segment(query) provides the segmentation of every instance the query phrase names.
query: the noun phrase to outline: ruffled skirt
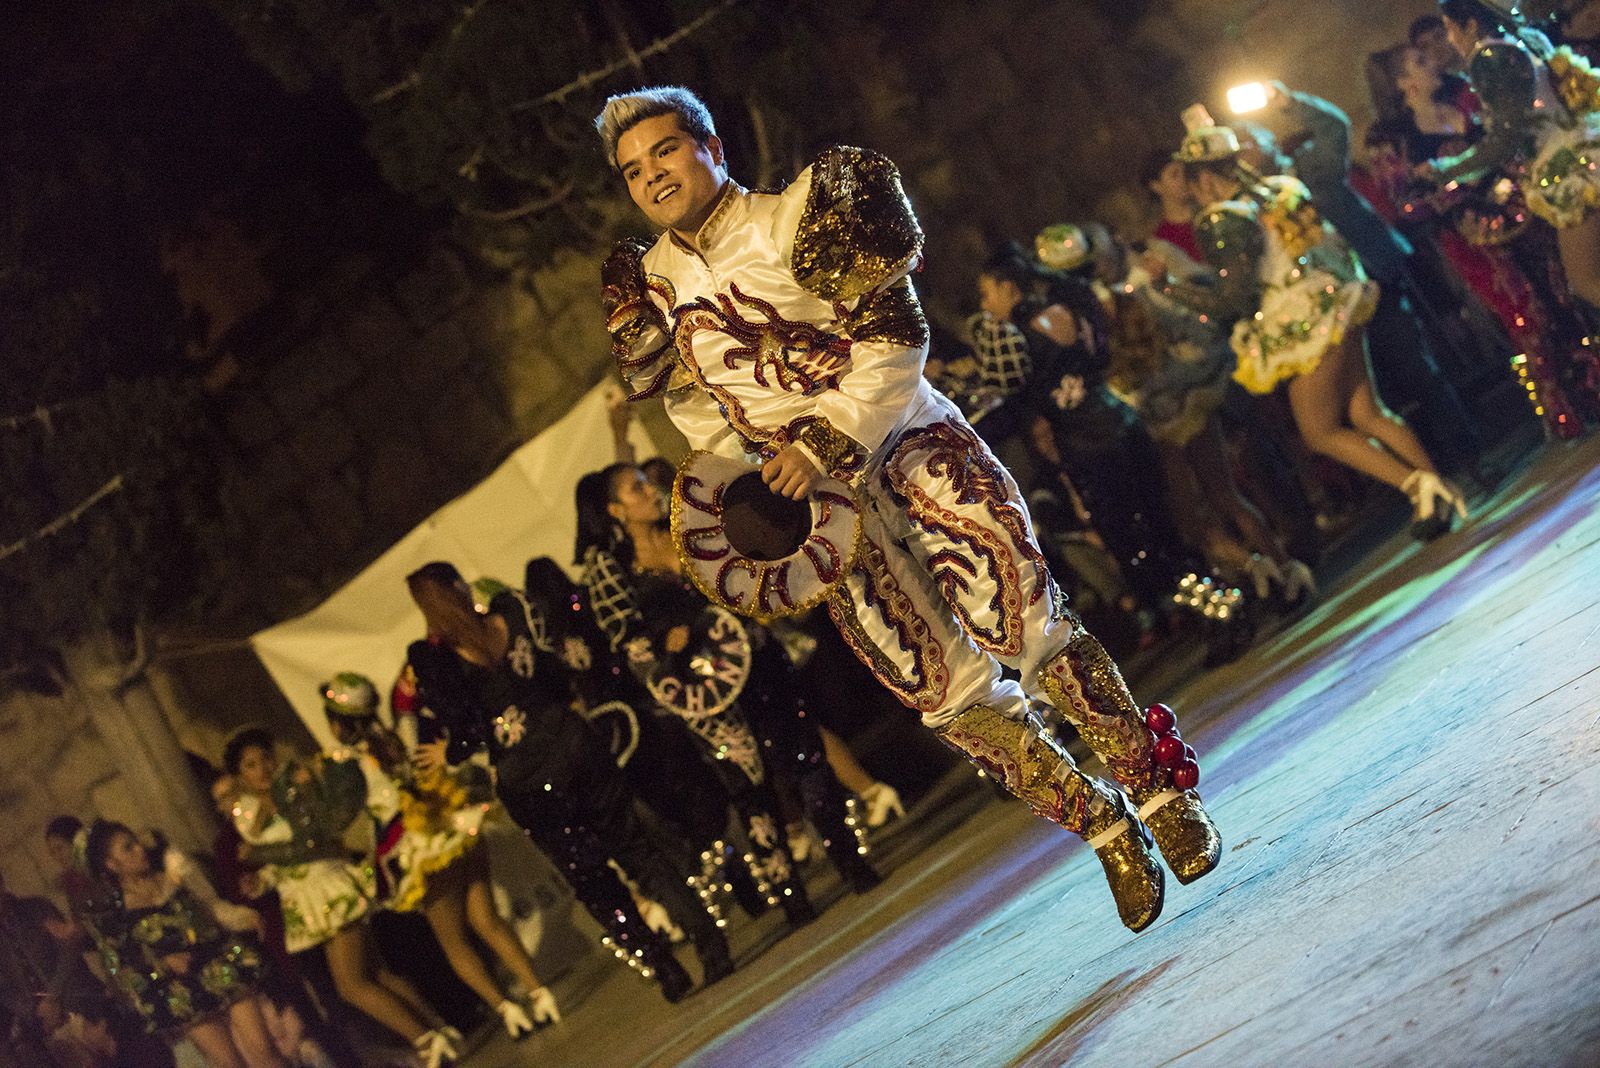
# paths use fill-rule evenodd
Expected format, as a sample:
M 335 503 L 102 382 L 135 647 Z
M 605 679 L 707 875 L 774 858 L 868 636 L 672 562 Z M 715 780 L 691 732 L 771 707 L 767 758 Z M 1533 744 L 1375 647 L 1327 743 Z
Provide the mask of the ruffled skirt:
M 1540 138 L 1538 148 L 1521 182 L 1529 208 L 1559 230 L 1580 224 L 1600 202 L 1600 112 L 1583 116 L 1572 129 L 1553 128 Z
M 298 953 L 321 944 L 366 915 L 375 895 L 375 872 L 371 865 L 326 859 L 275 868 L 274 886 L 279 895 L 284 919 L 286 948 L 291 953 Z
M 421 906 L 427 895 L 430 877 L 454 864 L 481 840 L 481 828 L 490 805 L 468 800 L 470 791 L 456 776 L 447 776 L 427 776 L 404 791 L 401 812 L 380 835 L 376 854 L 386 907 L 395 911 L 411 911 Z
M 1238 361 L 1233 378 L 1253 394 L 1270 394 L 1280 382 L 1314 371 L 1327 351 L 1341 343 L 1350 328 L 1362 326 L 1371 318 L 1378 302 L 1379 288 L 1375 283 L 1362 279 L 1342 280 L 1328 271 L 1312 267 L 1291 285 L 1267 287 L 1256 315 L 1236 323 L 1231 340 Z

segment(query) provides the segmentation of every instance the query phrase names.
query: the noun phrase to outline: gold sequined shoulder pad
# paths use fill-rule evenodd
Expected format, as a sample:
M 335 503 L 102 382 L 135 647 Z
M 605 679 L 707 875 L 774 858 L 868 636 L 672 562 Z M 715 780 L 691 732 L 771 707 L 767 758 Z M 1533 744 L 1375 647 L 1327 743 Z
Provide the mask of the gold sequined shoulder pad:
M 791 265 L 796 280 L 809 291 L 830 302 L 848 302 L 864 296 L 905 271 L 920 257 L 924 237 L 903 189 L 897 168 L 885 157 L 869 150 L 836 146 L 823 152 L 811 165 L 811 183 L 796 234 Z

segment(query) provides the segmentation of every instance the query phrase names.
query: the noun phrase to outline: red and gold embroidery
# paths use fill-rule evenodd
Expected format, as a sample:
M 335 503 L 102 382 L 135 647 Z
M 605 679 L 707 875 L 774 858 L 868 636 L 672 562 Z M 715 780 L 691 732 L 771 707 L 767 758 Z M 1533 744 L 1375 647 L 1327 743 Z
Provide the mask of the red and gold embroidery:
M 736 369 L 742 361 L 750 360 L 752 376 L 759 386 L 810 395 L 821 390 L 835 388 L 849 361 L 850 340 L 827 332 L 810 324 L 781 317 L 772 303 L 743 293 L 736 284 L 729 284 L 730 294 L 715 293 L 715 299 L 703 296 L 677 310 L 676 341 L 687 352 L 694 334 L 706 330 L 722 333 L 738 343 L 724 354 L 721 362 L 730 370 Z M 740 307 L 761 314 L 762 320 L 750 319 L 741 314 Z
M 941 709 L 948 694 L 951 676 L 943 647 L 926 620 L 917 612 L 915 603 L 890 572 L 882 549 L 866 536 L 861 535 L 854 571 L 864 579 L 859 607 L 845 588 L 835 588 L 827 602 L 830 615 L 846 642 L 856 654 L 904 704 L 924 714 Z M 858 612 L 875 612 L 878 622 L 895 635 L 893 643 L 910 655 L 912 663 L 909 672 L 902 672 L 865 630 Z
M 1114 779 L 1138 794 L 1166 786 L 1171 773 L 1154 763 L 1153 738 L 1114 661 L 1095 638 L 1079 626 L 1062 650 L 1044 665 L 1039 679 L 1052 703 L 1073 724 L 1087 745 L 1100 756 Z
M 1032 565 L 1038 577 L 1025 598 L 1029 607 L 1045 596 L 1055 598 L 1054 583 L 1040 552 L 1031 539 L 1025 514 L 1009 499 L 1003 471 L 971 430 L 947 421 L 911 430 L 900 439 L 883 470 L 885 485 L 919 526 L 971 551 L 979 559 L 975 562 L 953 547 L 931 555 L 928 567 L 953 611 L 976 644 L 997 656 L 1014 657 L 1022 653 L 1024 638 L 1022 561 Z M 988 525 L 946 509 L 914 480 L 913 473 L 919 465 L 927 476 L 949 481 L 959 505 L 982 505 L 1005 537 Z M 969 579 L 976 578 L 980 564 L 995 589 L 988 606 L 997 619 L 993 629 L 980 625 L 968 610 L 962 596 L 971 592 Z

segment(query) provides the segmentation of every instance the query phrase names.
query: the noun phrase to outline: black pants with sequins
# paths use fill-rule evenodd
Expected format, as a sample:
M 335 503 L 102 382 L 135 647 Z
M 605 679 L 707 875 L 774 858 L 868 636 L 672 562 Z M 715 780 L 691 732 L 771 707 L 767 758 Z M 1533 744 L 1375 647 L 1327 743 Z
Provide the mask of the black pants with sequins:
M 666 937 L 650 931 L 638 913 L 631 895 L 608 861 L 614 858 L 646 895 L 660 903 L 697 946 L 722 938 L 713 920 L 686 883 L 687 873 L 673 857 L 647 835 L 635 812 L 633 795 L 616 770 L 596 765 L 556 789 L 545 789 L 545 783 L 499 783 L 499 794 L 508 812 L 555 864 L 580 901 L 620 948 L 631 954 L 640 949 L 644 963 L 654 968 L 661 955 L 672 953 Z
M 814 716 L 807 707 L 799 677 L 775 642 L 770 642 L 756 654 L 755 671 L 743 701 L 771 778 L 788 779 L 795 787 L 807 818 L 816 830 L 831 861 L 848 880 L 868 866 L 859 853 L 855 832 L 847 822 L 850 812 L 850 794 L 838 780 L 826 758 L 825 747 Z

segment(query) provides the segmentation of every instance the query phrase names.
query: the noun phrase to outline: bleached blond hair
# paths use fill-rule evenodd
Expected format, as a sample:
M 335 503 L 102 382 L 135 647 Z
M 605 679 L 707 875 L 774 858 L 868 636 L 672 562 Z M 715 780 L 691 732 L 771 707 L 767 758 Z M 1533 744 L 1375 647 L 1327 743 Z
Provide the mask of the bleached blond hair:
M 677 114 L 683 129 L 702 144 L 717 134 L 709 108 L 692 92 L 680 86 L 655 86 L 610 96 L 593 122 L 603 144 L 607 159 L 614 170 L 618 170 L 617 146 L 621 136 L 638 123 L 664 114 Z

